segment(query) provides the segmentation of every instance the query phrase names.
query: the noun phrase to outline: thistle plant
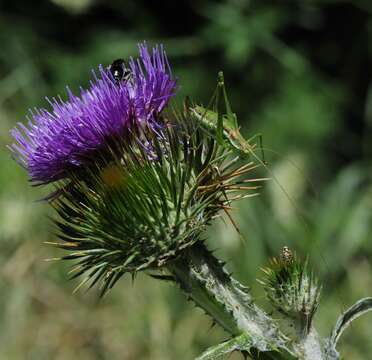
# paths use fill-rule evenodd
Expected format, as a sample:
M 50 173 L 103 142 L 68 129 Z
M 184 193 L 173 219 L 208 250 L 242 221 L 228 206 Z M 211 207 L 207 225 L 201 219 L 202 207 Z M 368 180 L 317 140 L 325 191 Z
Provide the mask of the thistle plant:
M 79 97 L 68 90 L 68 101 L 58 98 L 49 100 L 51 110 L 37 109 L 32 111 L 27 125 L 19 124 L 11 133 L 15 141 L 9 148 L 15 158 L 28 172 L 32 182 L 39 185 L 52 184 L 54 191 L 46 198 L 55 211 L 54 222 L 58 230 L 59 242 L 52 243 L 67 252 L 60 258 L 73 261 L 71 278 L 82 278 L 79 286 L 98 286 L 103 296 L 126 274 L 134 276 L 142 270 L 158 281 L 166 280 L 175 284 L 219 325 L 228 333 L 230 339 L 205 351 L 198 359 L 224 359 L 234 350 L 254 359 L 340 359 L 335 345 L 343 331 L 353 319 L 372 308 L 372 298 L 362 299 L 340 317 L 330 337 L 323 339 L 318 335 L 313 322 L 320 298 L 320 286 L 309 266 L 287 248 L 264 269 L 263 285 L 272 308 L 271 316 L 258 305 L 249 288 L 236 280 L 224 268 L 224 264 L 209 251 L 205 243 L 205 231 L 214 219 L 226 213 L 233 223 L 230 211 L 233 202 L 256 195 L 264 179 L 257 174 L 256 169 L 267 165 L 259 154 L 259 136 L 247 140 L 240 134 L 237 118 L 230 107 L 222 73 L 219 74 L 217 88 L 209 105 L 205 108 L 186 99 L 182 108 L 168 104 L 178 88 L 162 46 L 149 50 L 145 44 L 139 44 L 140 58 L 114 62 L 112 66 L 100 67 L 87 89 L 82 89 Z

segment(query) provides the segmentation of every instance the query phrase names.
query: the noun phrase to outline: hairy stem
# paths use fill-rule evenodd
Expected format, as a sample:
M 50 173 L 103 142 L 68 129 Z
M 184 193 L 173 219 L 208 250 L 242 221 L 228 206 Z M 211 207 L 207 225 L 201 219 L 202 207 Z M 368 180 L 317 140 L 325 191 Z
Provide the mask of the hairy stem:
M 249 289 L 231 277 L 223 268 L 223 264 L 210 253 L 203 244 L 198 242 L 192 247 L 185 251 L 185 254 L 168 265 L 168 269 L 186 294 L 191 299 L 229 333 L 234 337 L 245 333 L 249 339 L 249 346 L 246 350 L 257 349 L 261 354 L 260 359 L 271 359 L 269 352 L 277 352 L 274 358 L 280 359 L 279 351 L 283 351 L 289 355 L 295 355 L 287 347 L 287 338 L 279 331 L 275 321 L 262 310 L 254 304 Z

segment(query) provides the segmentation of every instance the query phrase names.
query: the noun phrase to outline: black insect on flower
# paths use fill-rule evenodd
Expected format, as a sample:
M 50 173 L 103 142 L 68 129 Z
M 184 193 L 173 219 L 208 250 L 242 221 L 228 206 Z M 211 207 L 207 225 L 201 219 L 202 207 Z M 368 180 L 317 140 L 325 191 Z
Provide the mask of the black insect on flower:
M 131 78 L 131 72 L 125 65 L 125 63 L 123 59 L 118 59 L 113 61 L 111 65 L 109 66 L 109 70 L 115 80 L 116 84 L 118 84 L 122 81 L 129 81 Z

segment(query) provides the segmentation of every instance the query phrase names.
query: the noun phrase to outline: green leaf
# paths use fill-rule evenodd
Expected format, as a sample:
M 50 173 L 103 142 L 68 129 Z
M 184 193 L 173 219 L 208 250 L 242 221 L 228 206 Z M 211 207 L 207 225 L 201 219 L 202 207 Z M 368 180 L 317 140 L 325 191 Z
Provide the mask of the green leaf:
M 368 298 L 364 298 L 358 301 L 341 315 L 338 319 L 334 328 L 330 339 L 330 343 L 335 347 L 340 337 L 344 331 L 348 328 L 352 321 L 353 321 L 364 314 L 372 310 L 372 298 L 370 297 Z
M 227 359 L 233 351 L 245 351 L 249 352 L 253 344 L 253 342 L 250 336 L 246 334 L 242 334 L 222 343 L 215 346 L 211 347 L 205 351 L 205 352 L 195 360 L 220 360 Z

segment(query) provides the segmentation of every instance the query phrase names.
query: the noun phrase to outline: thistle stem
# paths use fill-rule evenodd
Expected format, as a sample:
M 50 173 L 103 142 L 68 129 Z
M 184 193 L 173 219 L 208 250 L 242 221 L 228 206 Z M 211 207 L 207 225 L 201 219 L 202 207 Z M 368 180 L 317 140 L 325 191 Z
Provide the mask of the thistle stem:
M 218 262 L 204 247 L 198 244 L 191 249 L 187 251 L 187 255 L 180 258 L 170 264 L 168 268 L 176 279 L 181 288 L 185 291 L 189 299 L 191 299 L 208 314 L 213 318 L 214 322 L 218 323 L 223 328 L 232 335 L 239 335 L 241 331 L 235 321 L 233 316 L 231 316 L 231 310 L 226 311 L 230 304 L 226 304 L 220 301 L 219 294 L 216 294 L 216 287 L 222 284 L 226 286 L 230 281 Z
M 276 351 L 283 350 L 288 354 L 294 355 L 286 346 L 286 337 L 279 331 L 274 320 L 272 319 L 253 303 L 252 297 L 248 288 L 242 285 L 225 271 L 222 263 L 209 252 L 203 243 L 197 242 L 194 246 L 186 250 L 183 256 L 167 265 L 168 269 L 174 277 L 184 292 L 217 323 L 233 336 L 237 336 L 244 333 L 249 337 L 252 349 L 257 349 L 261 354 L 258 359 L 271 359 L 269 352 L 275 351 L 275 359 L 281 359 L 280 354 Z

